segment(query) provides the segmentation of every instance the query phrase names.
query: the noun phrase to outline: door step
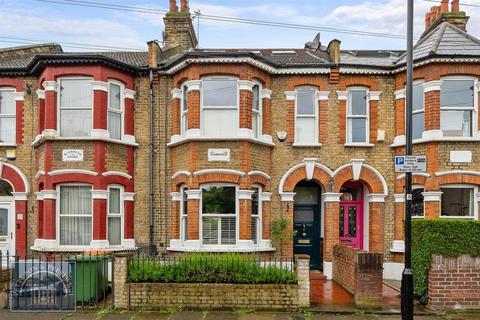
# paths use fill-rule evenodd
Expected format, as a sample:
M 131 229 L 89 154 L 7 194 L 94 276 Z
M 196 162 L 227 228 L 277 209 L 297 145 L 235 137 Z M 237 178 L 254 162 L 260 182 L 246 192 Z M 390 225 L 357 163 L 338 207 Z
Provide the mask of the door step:
M 321 272 L 317 270 L 311 270 L 310 273 L 310 279 L 313 280 L 327 280 L 327 277 Z

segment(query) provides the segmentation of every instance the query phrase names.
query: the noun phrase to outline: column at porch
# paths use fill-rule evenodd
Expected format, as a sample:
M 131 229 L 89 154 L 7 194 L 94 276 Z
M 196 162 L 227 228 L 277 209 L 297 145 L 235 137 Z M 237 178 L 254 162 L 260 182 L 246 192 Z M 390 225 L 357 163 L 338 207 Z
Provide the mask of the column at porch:
M 385 200 L 386 194 L 371 194 L 368 196 L 369 206 L 369 252 L 384 253 L 384 222 Z
M 187 233 L 187 242 L 200 246 L 199 225 L 199 206 L 201 194 L 201 189 L 190 189 L 185 191 L 187 195 L 187 212 L 188 216 Z
M 134 209 L 135 193 L 131 192 L 123 192 L 124 208 L 124 236 L 122 240 L 122 247 L 126 247 L 131 248 L 135 247 L 134 230 Z
M 187 136 L 200 136 L 200 92 L 201 80 L 191 80 L 184 83 L 187 88 L 188 110 L 188 126 Z
M 238 247 L 249 247 L 253 246 L 251 227 L 252 225 L 252 196 L 254 192 L 253 190 L 238 190 L 239 208 L 239 238 Z
M 108 190 L 92 190 L 93 210 L 93 229 L 92 240 L 90 246 L 94 248 L 107 248 L 109 245 L 107 238 L 106 226 L 107 220 L 107 208 Z
M 99 81 L 92 80 L 93 100 L 93 105 L 94 115 L 93 121 L 92 136 L 95 137 L 109 138 L 108 126 L 107 122 L 108 116 L 107 117 L 108 111 L 107 109 L 108 105 L 108 89 L 109 85 L 107 82 Z
M 285 234 L 293 234 L 294 214 L 294 202 L 295 192 L 284 192 L 280 193 L 281 201 L 281 214 L 282 218 L 287 219 L 289 222 L 285 231 Z M 281 253 L 282 257 L 290 258 L 293 257 L 294 252 L 293 247 L 293 237 L 292 239 L 281 244 Z M 275 244 L 277 246 L 279 245 Z
M 339 243 L 339 221 L 340 199 L 341 193 L 328 192 L 323 194 L 324 210 L 324 231 L 323 256 L 324 262 L 327 262 L 331 264 L 332 260 L 333 246 Z M 329 273 L 326 269 L 324 264 L 324 273 Z
M 440 191 L 426 191 L 422 193 L 424 197 L 424 212 L 425 218 L 439 218 L 440 216 L 440 203 L 442 192 Z
M 43 81 L 42 85 L 44 89 L 44 100 L 45 108 L 44 106 L 45 114 L 45 122 L 44 129 L 42 134 L 48 136 L 57 136 L 57 99 L 58 83 L 55 81 Z

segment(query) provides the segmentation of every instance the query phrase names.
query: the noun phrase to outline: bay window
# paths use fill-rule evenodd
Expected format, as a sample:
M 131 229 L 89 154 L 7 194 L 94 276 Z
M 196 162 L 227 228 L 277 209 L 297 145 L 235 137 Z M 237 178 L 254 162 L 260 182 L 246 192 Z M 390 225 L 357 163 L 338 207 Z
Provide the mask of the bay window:
M 73 78 L 66 78 L 64 79 L 60 79 L 59 102 L 60 135 L 64 137 L 81 137 L 90 136 L 92 128 L 92 108 L 93 102 L 91 80 L 89 79 Z
M 440 100 L 441 111 L 440 112 L 440 126 L 444 137 L 471 137 L 473 133 L 473 117 L 475 110 L 475 98 L 474 81 L 466 79 L 443 80 L 441 85 Z
M 122 86 L 114 82 L 109 83 L 108 97 L 108 129 L 110 136 L 110 138 L 114 139 L 121 140 L 122 136 L 123 111 L 123 107 Z
M 254 187 L 251 189 L 255 192 L 252 195 L 251 221 L 251 235 L 253 243 L 256 245 L 258 244 L 260 239 L 261 239 L 261 210 L 262 210 L 259 196 L 261 192 L 261 188 L 259 187 Z
M 413 92 L 412 109 L 412 139 L 418 139 L 422 138 L 422 136 L 424 129 L 424 91 L 423 83 L 414 83 L 413 88 L 412 94 Z
M 239 125 L 239 113 L 238 83 L 237 79 L 233 79 L 224 77 L 211 77 L 203 80 L 201 89 L 202 105 L 202 131 L 203 135 L 208 136 L 222 137 L 229 136 L 236 136 Z
M 188 238 L 187 226 L 188 224 L 188 200 L 187 195 L 185 191 L 187 190 L 186 186 L 182 186 L 181 188 L 181 192 L 180 213 L 180 239 L 185 242 Z
M 295 143 L 302 144 L 313 144 L 318 143 L 318 102 L 316 98 L 316 90 L 311 88 L 299 88 L 296 90 L 295 111 Z
M 255 138 L 261 137 L 262 133 L 262 106 L 260 94 L 260 86 L 257 84 L 253 86 L 253 93 L 252 114 L 252 128 L 254 135 Z
M 123 210 L 122 206 L 121 195 L 122 192 L 121 187 L 115 186 L 111 186 L 108 190 L 108 203 L 107 222 L 108 240 L 110 245 L 115 246 L 120 246 L 122 237 L 122 214 Z
M 90 245 L 90 241 L 92 240 L 92 223 L 93 217 L 92 187 L 88 185 L 61 185 L 59 188 L 59 200 L 57 206 L 59 222 L 59 241 L 60 245 L 66 245 L 85 246 Z
M 7 144 L 11 144 L 15 143 L 16 123 L 16 105 L 14 95 L 15 90 L 8 88 L 0 88 L 0 143 Z
M 236 245 L 237 213 L 237 199 L 236 195 L 237 191 L 235 186 L 210 185 L 202 187 L 201 207 L 202 227 L 202 243 L 205 245 Z
M 441 200 L 441 216 L 448 217 L 474 217 L 474 188 L 465 186 L 446 186 L 441 188 L 442 193 Z
M 181 117 L 180 122 L 181 120 L 180 126 L 181 130 L 181 134 L 183 137 L 188 129 L 188 89 L 186 85 L 183 85 L 182 88 L 181 110 Z
M 356 89 L 349 89 L 348 94 L 347 121 L 347 143 L 369 143 L 369 132 L 368 99 L 368 90 L 360 88 Z

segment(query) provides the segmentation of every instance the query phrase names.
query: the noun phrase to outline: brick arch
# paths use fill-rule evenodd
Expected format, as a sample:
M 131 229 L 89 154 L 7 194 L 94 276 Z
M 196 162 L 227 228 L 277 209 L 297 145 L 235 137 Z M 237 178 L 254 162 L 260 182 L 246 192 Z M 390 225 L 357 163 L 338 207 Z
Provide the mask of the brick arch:
M 213 170 L 210 172 L 200 172 L 194 173 L 193 178 L 189 187 L 192 188 L 198 188 L 199 185 L 207 183 L 214 183 L 219 182 L 236 184 L 240 184 L 245 174 L 238 172 L 231 172 L 223 170 Z
M 186 171 L 179 171 L 172 176 L 172 189 L 177 190 L 178 190 L 178 187 L 183 184 L 187 184 L 188 185 L 190 180 L 191 174 L 190 172 Z
M 290 90 L 295 90 L 295 88 L 302 86 L 312 86 L 316 87 L 320 90 L 328 90 L 328 74 L 323 77 L 315 75 L 316 76 L 310 75 L 303 75 L 305 76 L 300 76 L 294 77 L 290 80 L 287 86 L 289 91 Z
M 429 177 L 429 174 L 415 174 L 415 172 L 412 176 L 412 184 L 425 186 Z M 400 175 L 400 176 L 396 178 L 396 181 L 395 186 L 396 192 L 400 193 L 404 192 L 403 187 L 404 189 L 405 183 L 405 175 Z
M 30 190 L 30 188 L 28 180 L 24 173 L 18 168 L 11 164 L 5 163 L 1 163 L 1 171 L 0 178 L 9 182 L 12 186 L 14 192 L 24 192 L 28 193 Z
M 467 184 L 480 185 L 480 172 L 476 171 L 467 172 L 457 171 L 450 172 L 445 172 L 437 173 L 437 181 L 439 185 L 454 184 Z
M 292 192 L 297 184 L 301 181 L 305 180 L 309 180 L 307 176 L 307 163 L 301 163 L 289 169 L 284 175 L 281 179 L 279 186 L 279 192 Z M 311 181 L 312 180 L 316 182 L 321 186 L 324 191 L 326 190 L 330 180 L 331 180 L 332 174 L 331 170 L 327 167 L 321 164 L 315 163 L 312 177 Z
M 270 189 L 270 182 L 269 184 L 270 177 L 264 173 L 262 172 L 251 172 L 248 174 L 250 182 L 251 185 L 256 184 L 257 184 L 261 185 L 264 189 L 265 191 L 269 191 Z
M 339 84 L 339 88 L 340 90 L 344 90 L 349 87 L 356 86 L 368 87 L 369 89 L 373 91 L 378 90 L 378 85 L 376 79 L 370 76 L 350 76 L 348 77 L 342 77 Z
M 358 180 L 362 182 L 368 187 L 369 193 L 374 194 L 388 194 L 387 184 L 383 176 L 374 168 L 366 164 L 362 164 L 360 175 L 357 179 L 355 179 L 353 169 L 353 164 L 348 164 L 338 168 L 334 173 L 331 186 L 333 192 L 339 192 L 344 183 L 352 180 Z

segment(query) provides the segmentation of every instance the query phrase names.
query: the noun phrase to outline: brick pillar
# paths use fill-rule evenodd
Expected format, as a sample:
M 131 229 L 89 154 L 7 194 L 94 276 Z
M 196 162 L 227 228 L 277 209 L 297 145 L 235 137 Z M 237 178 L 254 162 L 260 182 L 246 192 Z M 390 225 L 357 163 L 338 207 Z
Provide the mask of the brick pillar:
M 95 248 L 99 248 L 108 247 L 107 234 L 106 230 L 107 214 L 107 208 L 108 190 L 92 190 L 93 208 L 93 230 L 91 246 Z
M 267 192 L 261 192 L 259 200 L 261 201 L 262 209 L 262 239 L 265 240 L 270 240 L 271 236 L 271 193 Z
M 395 240 L 403 240 L 404 238 L 404 209 L 405 211 L 404 202 L 404 194 L 395 194 Z
M 281 212 L 282 218 L 286 218 L 289 222 L 286 231 L 285 229 L 286 234 L 292 234 L 293 230 L 294 216 L 294 197 L 295 193 L 282 193 L 281 196 Z M 293 257 L 293 239 L 284 241 L 281 245 L 281 253 L 282 257 L 289 258 Z M 277 246 L 280 244 L 274 244 Z
M 347 100 L 348 92 L 346 91 L 337 91 L 338 101 L 338 106 L 339 128 L 339 139 L 338 143 L 342 145 L 346 143 L 346 122 L 347 104 Z
M 328 101 L 326 100 L 320 100 L 319 103 L 319 143 L 326 144 L 328 141 Z M 327 98 L 328 100 L 328 95 Z
M 440 209 L 441 211 L 440 203 L 442 191 L 427 191 L 423 192 L 424 200 L 424 208 L 425 218 L 439 218 L 440 216 Z
M 44 228 L 44 218 L 43 213 L 44 207 L 43 200 L 37 200 L 37 210 L 38 214 L 37 219 L 37 239 L 43 239 L 44 235 L 43 226 Z
M 310 307 L 310 257 L 307 255 L 296 255 L 295 258 L 296 262 L 295 266 L 296 268 L 296 272 L 298 283 L 298 295 L 299 307 Z
M 57 190 L 42 190 L 43 200 L 43 214 L 44 218 L 43 220 L 44 224 L 43 227 L 44 235 L 43 239 L 48 240 L 55 240 L 57 235 L 56 234 L 56 206 Z
M 177 88 L 176 88 L 171 91 L 172 105 L 172 135 L 180 135 L 181 133 L 181 125 L 180 121 L 181 113 L 181 106 L 182 90 Z
M 287 142 L 291 144 L 294 143 L 295 139 L 295 106 L 296 92 L 294 91 L 286 91 L 285 94 L 287 102 L 287 125 L 286 129 L 287 133 Z
M 357 252 L 356 254 L 355 269 L 354 292 L 355 290 L 354 298 L 354 302 L 357 307 L 368 308 L 381 308 L 383 300 L 383 253 Z
M 184 191 L 187 193 L 188 218 L 187 235 L 187 240 L 199 240 L 199 202 L 201 194 L 201 190 L 197 189 L 192 189 Z
M 57 94 L 58 84 L 54 81 L 44 81 L 43 83 L 45 99 L 45 129 L 46 133 L 55 135 L 57 128 Z
M 324 261 L 331 262 L 332 258 L 333 247 L 339 242 L 339 215 L 340 193 L 323 193 L 324 209 L 324 240 L 323 257 Z
M 125 253 L 115 253 L 113 260 L 113 305 L 114 309 L 127 309 L 129 306 L 128 295 L 128 261 L 131 254 Z
M 239 128 L 243 128 L 252 129 L 252 116 L 253 98 L 253 94 L 252 89 L 255 84 L 253 82 L 246 80 L 239 80 L 239 92 L 240 96 L 239 115 Z
M 271 104 L 272 90 L 267 89 L 263 89 L 261 93 L 262 103 L 262 133 L 266 135 L 271 135 Z
M 36 92 L 38 99 L 38 107 L 37 130 L 37 134 L 41 134 L 43 131 L 45 127 L 45 91 L 43 90 L 38 89 Z
M 377 97 L 373 97 L 372 92 L 370 92 L 370 121 L 370 143 L 374 144 L 377 143 L 378 118 L 378 116 L 379 96 Z M 378 100 L 374 100 L 374 98 L 378 98 Z
M 252 196 L 254 192 L 253 190 L 238 190 L 239 206 L 239 239 L 241 242 L 246 241 L 251 241 L 252 239 L 251 227 L 252 221 L 251 213 L 252 207 Z
M 383 253 L 384 251 L 384 218 L 385 202 L 384 204 L 385 195 L 380 195 L 370 194 L 369 197 L 369 251 Z
M 134 112 L 135 104 L 133 96 L 128 95 L 126 94 L 125 100 L 124 121 L 124 133 L 125 135 L 134 136 Z M 132 91 L 127 89 L 126 92 Z
M 191 80 L 186 82 L 187 90 L 189 114 L 188 115 L 188 129 L 200 129 L 200 88 L 201 80 Z
M 108 109 L 108 83 L 100 81 L 92 81 L 93 99 L 93 108 L 94 112 L 93 125 L 93 129 L 96 130 L 98 135 L 103 135 L 108 136 L 107 114 L 108 114 L 107 107 Z
M 425 99 L 424 103 L 425 109 L 425 131 L 436 130 L 440 130 L 440 91 L 441 81 L 437 80 L 425 82 L 424 87 Z
M 124 192 L 123 194 L 124 206 L 124 240 L 127 240 L 127 242 L 131 242 L 134 241 L 134 206 L 135 194 L 130 192 Z

